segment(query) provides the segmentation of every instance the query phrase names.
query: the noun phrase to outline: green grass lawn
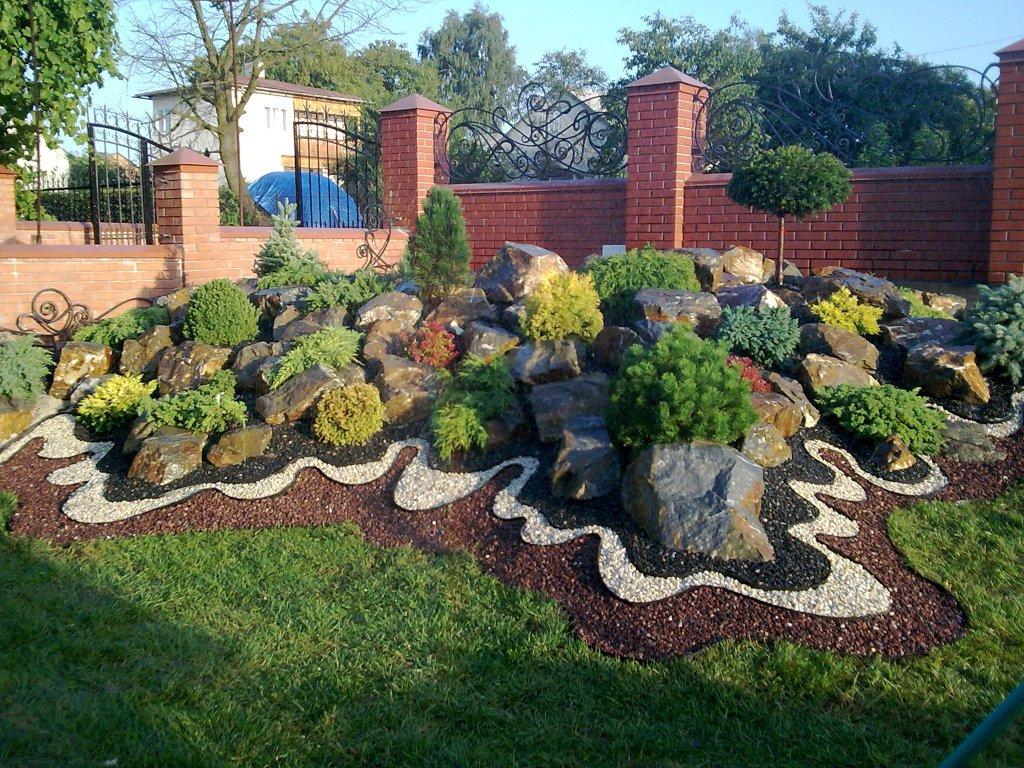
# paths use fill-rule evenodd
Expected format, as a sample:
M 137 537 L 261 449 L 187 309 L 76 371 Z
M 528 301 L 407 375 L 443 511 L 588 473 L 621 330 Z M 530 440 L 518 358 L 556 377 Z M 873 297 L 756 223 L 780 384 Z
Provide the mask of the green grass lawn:
M 468 555 L 438 557 L 366 544 L 354 527 L 181 535 L 95 542 L 60 551 L 27 540 L 0 539 L 0 766 L 29 766 L 202 766 L 474 765 L 489 766 L 934 766 L 1024 675 L 1024 608 L 1021 591 L 1024 548 L 1024 487 L 991 504 L 925 504 L 894 514 L 890 529 L 915 569 L 953 590 L 969 613 L 972 630 L 966 638 L 924 658 L 894 661 L 837 656 L 786 644 L 727 643 L 667 664 L 624 662 L 592 652 L 572 633 L 558 605 L 543 596 L 504 586 L 480 572 Z M 1021 766 L 1023 729 L 1018 726 L 998 740 L 981 763 L 986 766 Z

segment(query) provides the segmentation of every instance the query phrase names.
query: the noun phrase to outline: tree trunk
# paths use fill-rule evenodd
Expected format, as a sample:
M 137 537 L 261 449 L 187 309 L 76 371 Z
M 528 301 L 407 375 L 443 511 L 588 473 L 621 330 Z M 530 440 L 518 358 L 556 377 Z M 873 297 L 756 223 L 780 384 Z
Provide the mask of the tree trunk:
M 241 193 L 244 187 L 239 168 L 240 159 L 235 122 L 226 120 L 218 124 L 218 138 L 220 150 L 220 159 L 223 166 L 227 185 L 237 200 L 242 200 Z
M 785 216 L 779 216 L 778 246 L 778 252 L 776 268 L 776 282 L 778 287 L 782 287 L 784 278 L 784 250 L 785 228 Z

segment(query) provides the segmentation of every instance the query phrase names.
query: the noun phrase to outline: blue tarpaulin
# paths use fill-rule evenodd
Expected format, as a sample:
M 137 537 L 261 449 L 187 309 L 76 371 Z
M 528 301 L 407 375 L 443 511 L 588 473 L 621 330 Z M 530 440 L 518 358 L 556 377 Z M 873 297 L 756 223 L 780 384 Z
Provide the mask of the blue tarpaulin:
M 336 183 L 326 176 L 308 171 L 301 171 L 302 188 L 301 227 L 343 227 L 362 228 L 362 221 L 355 200 Z M 255 203 L 268 214 L 276 214 L 279 202 L 296 202 L 296 180 L 294 171 L 281 171 L 267 173 L 248 186 L 249 191 Z

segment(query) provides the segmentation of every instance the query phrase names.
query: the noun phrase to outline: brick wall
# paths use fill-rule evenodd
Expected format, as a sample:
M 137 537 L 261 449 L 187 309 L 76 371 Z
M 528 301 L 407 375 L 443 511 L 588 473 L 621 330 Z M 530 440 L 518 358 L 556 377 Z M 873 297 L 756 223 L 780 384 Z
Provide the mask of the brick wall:
M 997 51 L 999 62 L 999 78 L 992 191 L 992 214 L 990 232 L 991 255 L 988 270 L 988 279 L 993 282 L 1003 282 L 1009 274 L 1021 274 L 1024 270 L 1024 39 Z
M 991 171 L 987 166 L 855 169 L 850 200 L 828 213 L 803 221 L 787 221 L 786 256 L 804 270 L 830 265 L 839 265 L 894 278 L 929 280 L 986 280 L 990 205 Z M 736 244 L 750 246 L 773 258 L 777 249 L 777 226 L 775 218 L 732 203 L 724 193 L 730 174 L 694 175 L 686 182 L 685 246 L 723 248 Z
M 103 312 L 114 305 L 132 297 L 155 297 L 169 292 L 181 286 L 181 252 L 178 248 L 162 246 L 83 246 L 7 244 L 0 245 L 0 283 L 3 287 L 3 300 L 0 304 L 0 327 L 15 327 L 18 314 L 30 310 L 32 297 L 43 288 L 55 287 L 64 291 L 72 301 L 83 303 L 97 313 Z
M 478 267 L 491 258 L 505 241 L 525 242 L 543 246 L 563 256 L 570 265 L 579 266 L 587 255 L 601 252 L 602 245 L 625 243 L 625 179 L 584 181 L 557 181 L 497 184 L 463 184 L 450 186 L 462 203 L 472 247 L 474 267 Z
M 87 222 L 43 221 L 40 226 L 43 244 L 58 245 L 87 245 L 93 243 L 92 224 Z M 145 233 L 142 225 L 103 223 L 102 228 L 104 244 L 145 245 Z M 32 221 L 17 221 L 16 241 L 24 243 L 35 242 L 36 223 Z

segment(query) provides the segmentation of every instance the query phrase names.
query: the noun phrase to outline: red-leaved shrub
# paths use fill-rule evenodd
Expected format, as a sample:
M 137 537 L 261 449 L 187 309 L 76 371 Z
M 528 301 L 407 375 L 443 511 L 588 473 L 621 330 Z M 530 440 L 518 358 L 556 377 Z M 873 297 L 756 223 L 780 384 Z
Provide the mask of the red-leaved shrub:
M 727 364 L 734 365 L 740 368 L 741 372 L 741 377 L 749 383 L 752 392 L 762 392 L 766 393 L 772 390 L 770 383 L 764 379 L 754 361 L 748 357 L 733 355 L 729 355 L 726 360 Z
M 406 351 L 409 357 L 419 363 L 424 363 L 436 368 L 446 368 L 453 362 L 457 355 L 455 343 L 455 336 L 439 322 L 427 322 L 409 338 L 406 347 Z

